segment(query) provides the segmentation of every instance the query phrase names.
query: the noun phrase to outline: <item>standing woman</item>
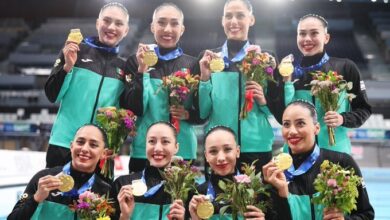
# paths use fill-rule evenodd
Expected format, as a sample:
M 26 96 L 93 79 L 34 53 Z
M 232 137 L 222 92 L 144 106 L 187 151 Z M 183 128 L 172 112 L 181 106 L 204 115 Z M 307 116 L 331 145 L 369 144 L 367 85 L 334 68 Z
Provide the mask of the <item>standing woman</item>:
M 169 98 L 169 93 L 161 89 L 162 82 L 162 78 L 171 74 L 184 68 L 192 69 L 196 62 L 196 58 L 186 55 L 178 45 L 180 38 L 184 32 L 185 28 L 183 24 L 184 18 L 182 10 L 172 3 L 164 3 L 155 9 L 153 16 L 153 20 L 150 27 L 155 39 L 157 45 L 154 50 L 158 57 L 158 62 L 154 65 L 152 69 L 146 64 L 144 58 L 146 52 L 151 50 L 150 45 L 140 43 L 136 54 L 130 57 L 127 62 L 131 72 L 135 73 L 134 78 L 130 84 L 126 88 L 124 97 L 121 100 L 121 105 L 125 106 L 140 116 L 137 121 L 137 134 L 134 138 L 132 145 L 131 158 L 129 165 L 130 173 L 140 171 L 145 167 L 146 160 L 145 149 L 145 141 L 146 129 L 152 124 L 158 121 L 169 121 L 170 117 L 174 117 L 180 120 L 180 131 L 178 134 L 178 142 L 181 147 L 177 155 L 182 157 L 186 160 L 196 159 L 197 141 L 192 124 L 198 122 L 198 115 L 195 111 L 192 104 L 192 96 L 187 100 L 184 106 L 177 107 L 170 107 Z
M 219 182 L 228 179 L 233 181 L 233 177 L 237 174 L 236 164 L 238 159 L 240 156 L 240 148 L 237 144 L 235 138 L 234 131 L 228 127 L 222 126 L 218 126 L 211 129 L 205 136 L 205 156 L 207 161 L 210 165 L 211 171 L 210 179 L 197 187 L 199 195 L 193 196 L 189 204 L 189 211 L 192 220 L 200 220 L 196 213 L 199 204 L 206 201 L 206 195 L 209 196 L 214 207 L 214 215 L 209 219 L 231 219 L 230 215 L 221 216 L 219 213 L 220 208 L 227 204 L 220 204 L 213 200 L 222 192 L 218 184 Z M 272 203 L 270 207 L 273 207 L 265 213 L 261 210 L 254 206 L 248 206 L 247 211 L 244 215 L 245 219 L 254 219 L 258 220 L 271 219 L 277 219 L 286 220 L 291 219 L 290 211 L 287 199 L 288 192 L 287 183 L 281 179 L 276 178 L 276 172 L 274 175 L 270 175 L 269 182 L 273 184 L 275 188 L 271 190 Z M 256 198 L 260 200 L 264 200 L 267 198 Z
M 237 66 L 246 54 L 246 50 L 250 45 L 248 38 L 249 28 L 254 25 L 255 19 L 252 13 L 252 4 L 247 0 L 228 0 L 224 6 L 224 13 L 222 19 L 222 23 L 227 39 L 223 46 L 219 48 L 205 51 L 199 63 L 201 75 L 201 81 L 199 87 L 199 100 L 200 118 L 209 120 L 205 130 L 217 125 L 223 125 L 232 129 L 237 135 L 237 139 L 238 143 L 241 147 L 241 155 L 236 166 L 240 166 L 242 162 L 250 163 L 255 160 L 259 159 L 255 170 L 260 171 L 262 166 L 270 160 L 272 155 L 272 146 L 274 137 L 272 128 L 267 118 L 270 114 L 265 96 L 265 92 L 259 84 L 253 81 L 248 81 L 245 85 L 245 79 L 243 74 L 239 70 Z M 245 92 L 252 91 L 254 95 L 255 104 L 245 119 L 240 119 L 240 110 L 244 104 Z M 212 73 L 210 67 L 210 61 L 218 55 L 215 53 L 222 53 L 222 57 L 225 61 L 225 67 L 223 71 Z
M 173 156 L 177 153 L 179 149 L 176 137 L 177 136 L 175 127 L 167 122 L 158 122 L 153 124 L 148 128 L 146 138 L 146 152 L 148 164 L 142 171 L 117 178 L 114 182 L 111 195 L 115 199 L 116 211 L 115 219 L 127 220 L 130 219 L 170 219 L 174 218 L 178 220 L 183 220 L 185 213 L 184 203 L 180 200 L 171 201 L 171 196 L 164 191 L 163 179 L 160 173 L 166 167 L 170 165 Z M 136 196 L 132 192 L 140 188 L 133 188 L 134 181 L 141 181 L 146 184 L 147 190 L 145 194 Z
M 314 181 L 320 172 L 321 165 L 325 159 L 344 168 L 353 168 L 358 176 L 362 176 L 360 169 L 352 157 L 345 153 L 338 152 L 322 149 L 316 144 L 315 139 L 320 131 L 320 126 L 317 119 L 317 113 L 315 107 L 310 102 L 299 100 L 290 103 L 286 108 L 283 115 L 282 135 L 284 140 L 288 143 L 289 153 L 292 157 L 293 163 L 290 168 L 283 173 L 276 165 L 273 160 L 263 167 L 263 174 L 267 182 L 273 173 L 281 173 L 278 175 L 286 175 L 284 182 L 287 176 L 289 194 L 288 199 L 291 209 L 291 213 L 294 220 L 311 219 L 321 220 L 350 219 L 367 219 L 374 219 L 374 210 L 369 201 L 368 195 L 363 181 L 362 185 L 357 187 L 358 192 L 358 196 L 356 200 L 356 209 L 352 211 L 350 215 L 346 215 L 337 209 L 326 209 L 321 205 L 313 205 L 311 199 L 317 192 L 314 187 Z
M 330 36 L 327 31 L 328 25 L 327 21 L 323 17 L 313 14 L 309 14 L 302 17 L 298 23 L 297 34 L 297 45 L 303 56 L 295 65 L 293 75 L 283 78 L 284 83 L 280 81 L 280 91 L 274 90 L 280 94 L 284 94 L 284 100 L 280 99 L 281 101 L 277 108 L 282 109 L 291 102 L 298 99 L 304 99 L 314 104 L 318 113 L 318 119 L 321 128 L 318 137 L 318 145 L 323 148 L 351 154 L 351 143 L 347 133 L 350 128 L 355 128 L 359 127 L 368 119 L 371 114 L 371 107 L 368 102 L 365 85 L 363 80 L 355 63 L 348 59 L 331 57 L 326 53 L 325 46 L 330 41 Z M 339 110 L 324 112 L 318 99 L 311 95 L 309 83 L 312 79 L 311 72 L 318 71 L 327 72 L 331 70 L 343 76 L 344 80 L 354 83 L 351 92 L 356 96 L 351 103 L 346 98 L 346 93 L 341 93 L 339 100 Z M 329 146 L 329 136 L 327 131 L 327 127 L 333 127 L 335 130 L 335 146 Z
M 73 220 L 77 217 L 75 213 L 69 209 L 69 205 L 72 205 L 74 201 L 78 199 L 79 195 L 88 190 L 89 190 L 102 196 L 110 191 L 110 185 L 102 180 L 98 175 L 94 174 L 95 169 L 100 159 L 104 158 L 106 154 L 105 148 L 107 147 L 107 137 L 104 131 L 96 125 L 90 124 L 82 127 L 77 130 L 74 139 L 70 144 L 70 148 L 72 160 L 64 166 L 60 166 L 39 171 L 29 182 L 22 197 L 17 203 L 7 219 L 13 219 L 17 220 L 24 219 L 44 220 L 57 219 Z M 68 192 L 59 192 L 62 183 L 56 175 L 62 172 L 71 176 L 74 181 L 74 188 Z
M 69 145 L 77 130 L 82 125 L 95 122 L 96 114 L 96 110 L 102 107 L 113 106 L 118 106 L 120 97 L 124 89 L 125 75 L 122 73 L 125 68 L 125 61 L 118 57 L 119 47 L 118 45 L 127 34 L 129 30 L 129 15 L 127 10 L 122 4 L 115 2 L 110 2 L 102 7 L 96 21 L 97 37 L 91 37 L 85 38 L 81 44 L 69 41 L 67 41 L 59 56 L 45 85 L 45 93 L 50 101 L 60 103 L 60 107 L 50 135 L 49 145 L 46 157 L 46 167 L 51 168 L 57 166 L 62 166 L 71 160 L 70 154 Z

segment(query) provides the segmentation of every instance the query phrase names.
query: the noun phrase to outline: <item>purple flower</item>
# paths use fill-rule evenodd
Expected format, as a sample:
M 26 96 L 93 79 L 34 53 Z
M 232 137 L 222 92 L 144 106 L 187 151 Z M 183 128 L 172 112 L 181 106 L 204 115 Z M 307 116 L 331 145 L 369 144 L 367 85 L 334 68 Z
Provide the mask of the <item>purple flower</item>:
M 337 187 L 337 183 L 335 179 L 330 179 L 327 181 L 327 185 L 330 187 Z
M 191 167 L 191 172 L 196 173 L 200 172 L 199 168 L 195 166 L 191 166 L 190 169 Z
M 125 118 L 124 120 L 125 126 L 126 128 L 131 129 L 133 126 L 133 121 L 128 118 Z
M 273 68 L 271 67 L 266 67 L 266 69 L 265 70 L 268 75 L 272 75 L 273 73 Z
M 86 202 L 82 202 L 77 205 L 77 209 L 88 209 L 90 206 L 90 204 Z
M 240 174 L 242 175 L 238 175 L 234 176 L 235 181 L 238 183 L 250 183 L 251 181 L 251 179 L 249 178 L 250 177 L 244 174 Z

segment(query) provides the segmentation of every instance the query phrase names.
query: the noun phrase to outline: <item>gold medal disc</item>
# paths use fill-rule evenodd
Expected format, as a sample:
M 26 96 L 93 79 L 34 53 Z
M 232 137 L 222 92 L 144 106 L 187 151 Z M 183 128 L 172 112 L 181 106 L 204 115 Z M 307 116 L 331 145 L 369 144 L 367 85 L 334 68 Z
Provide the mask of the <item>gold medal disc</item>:
M 83 39 L 83 37 L 81 33 L 80 29 L 71 29 L 67 39 L 67 41 L 73 42 L 79 44 L 80 44 Z
M 293 161 L 292 158 L 289 154 L 285 153 L 282 153 L 278 155 L 274 158 L 274 160 L 278 168 L 282 170 L 287 170 L 291 166 Z
M 213 58 L 210 62 L 209 64 L 210 68 L 211 71 L 214 72 L 219 72 L 223 71 L 225 67 L 224 60 L 221 58 Z
M 278 68 L 279 70 L 280 75 L 282 75 L 284 77 L 290 76 L 294 71 L 294 68 L 292 63 L 291 63 L 285 62 L 287 63 L 281 63 Z
M 197 206 L 197 208 L 196 212 L 199 218 L 204 219 L 209 219 L 214 213 L 214 208 L 213 204 L 209 201 L 205 201 L 201 203 Z
M 133 180 L 131 186 L 132 184 L 132 191 L 134 196 L 143 196 L 147 191 L 147 187 L 145 183 L 141 180 Z
M 155 50 L 149 50 L 151 51 L 146 51 L 144 55 L 144 63 L 148 66 L 150 67 L 156 65 L 156 64 L 158 60 L 158 58 L 155 52 L 153 51 Z
M 62 185 L 60 185 L 58 189 L 62 192 L 67 192 L 73 189 L 74 186 L 74 182 L 73 178 L 69 175 L 64 174 L 60 174 L 58 177 L 59 179 L 62 183 Z

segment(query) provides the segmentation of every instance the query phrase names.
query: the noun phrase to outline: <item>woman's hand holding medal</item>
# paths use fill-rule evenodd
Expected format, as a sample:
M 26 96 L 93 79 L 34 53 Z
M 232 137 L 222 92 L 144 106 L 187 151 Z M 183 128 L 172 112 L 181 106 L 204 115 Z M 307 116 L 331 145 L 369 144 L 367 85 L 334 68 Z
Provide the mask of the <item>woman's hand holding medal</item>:
M 126 186 L 122 186 L 117 197 L 121 212 L 120 219 L 129 219 L 134 209 L 135 204 L 132 185 L 124 185 Z
M 38 183 L 38 185 L 36 193 L 34 195 L 34 200 L 39 203 L 45 200 L 49 195 L 50 191 L 52 191 L 58 189 L 62 184 L 61 180 L 60 179 L 56 177 L 51 175 L 49 175 L 39 178 Z
M 149 67 L 156 65 L 158 58 L 154 50 L 155 45 L 149 45 L 140 43 L 137 50 L 136 55 L 137 60 L 138 64 L 138 71 L 139 73 L 143 73 L 147 71 Z
M 196 195 L 192 197 L 192 198 L 189 205 L 189 210 L 191 217 L 191 219 L 195 220 L 206 219 L 210 218 L 214 213 L 214 207 L 207 195 Z
M 83 39 L 80 29 L 72 29 L 69 34 L 64 47 L 62 51 L 64 55 L 65 63 L 63 67 L 63 69 L 67 72 L 69 72 L 73 67 L 74 66 L 77 59 L 77 52 L 80 51 L 79 45 L 80 43 Z
M 203 81 L 207 81 L 210 79 L 211 73 L 212 72 L 220 72 L 224 70 L 224 61 L 222 57 L 220 55 L 209 50 L 206 50 L 202 58 L 199 62 L 200 67 L 201 75 L 200 79 Z
M 264 177 L 264 180 L 272 185 L 278 190 L 279 196 L 287 198 L 288 194 L 288 184 L 286 178 L 284 174 L 284 170 L 286 170 L 291 166 L 293 161 L 290 155 L 286 153 L 282 153 L 274 157 L 268 164 L 264 165 L 262 169 Z

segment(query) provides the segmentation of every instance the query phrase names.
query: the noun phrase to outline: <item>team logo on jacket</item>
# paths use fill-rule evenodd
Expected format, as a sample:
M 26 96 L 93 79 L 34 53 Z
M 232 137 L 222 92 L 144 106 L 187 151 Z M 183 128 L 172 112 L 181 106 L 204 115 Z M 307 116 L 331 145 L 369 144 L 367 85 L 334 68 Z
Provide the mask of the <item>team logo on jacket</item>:
M 91 59 L 87 58 L 85 59 L 81 59 L 82 62 L 86 63 L 90 62 L 93 62 L 93 60 Z
M 56 67 L 61 63 L 61 59 L 56 59 L 55 64 L 54 62 L 54 67 Z
M 363 80 L 361 81 L 360 82 L 360 90 L 366 90 L 365 84 Z
M 131 80 L 131 76 L 130 74 L 126 74 L 123 70 L 117 67 L 116 69 L 116 73 L 120 76 L 121 79 L 124 79 L 128 82 L 132 81 Z

